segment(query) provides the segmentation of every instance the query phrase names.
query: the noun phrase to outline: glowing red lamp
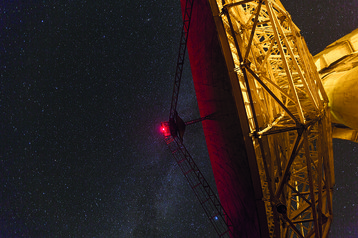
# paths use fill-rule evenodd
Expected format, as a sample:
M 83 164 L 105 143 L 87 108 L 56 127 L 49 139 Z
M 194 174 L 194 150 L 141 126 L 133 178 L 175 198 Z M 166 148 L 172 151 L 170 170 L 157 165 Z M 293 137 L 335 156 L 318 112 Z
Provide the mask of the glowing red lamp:
M 171 135 L 170 132 L 169 126 L 169 122 L 162 122 L 161 125 L 160 129 L 161 133 L 163 133 L 164 136 L 167 137 Z

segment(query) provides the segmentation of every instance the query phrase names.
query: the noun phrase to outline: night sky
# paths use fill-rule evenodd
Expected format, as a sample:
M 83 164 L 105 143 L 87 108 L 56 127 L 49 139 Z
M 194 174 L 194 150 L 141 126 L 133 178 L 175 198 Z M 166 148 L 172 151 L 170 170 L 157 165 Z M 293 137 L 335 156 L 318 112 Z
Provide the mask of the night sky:
M 62 0 L 55 1 L 13 0 L 0 2 L 0 113 L 0 237 L 215 237 L 215 233 L 185 179 L 166 146 L 159 132 L 159 123 L 168 119 L 181 27 L 180 1 L 148 0 L 131 1 L 127 0 L 106 1 Z M 329 44 L 358 27 L 358 0 L 323 1 L 311 0 L 292 1 L 284 0 L 283 3 L 304 36 L 312 54 L 317 54 Z M 358 145 L 343 140 L 334 140 L 336 183 L 334 197 L 334 220 L 331 230 L 331 237 L 358 237 Z M 201 125 L 197 124 L 187 128 L 184 142 L 209 182 L 215 186 Z M 184 120 L 196 119 L 199 115 L 188 60 L 183 77 L 178 108 L 179 113 Z

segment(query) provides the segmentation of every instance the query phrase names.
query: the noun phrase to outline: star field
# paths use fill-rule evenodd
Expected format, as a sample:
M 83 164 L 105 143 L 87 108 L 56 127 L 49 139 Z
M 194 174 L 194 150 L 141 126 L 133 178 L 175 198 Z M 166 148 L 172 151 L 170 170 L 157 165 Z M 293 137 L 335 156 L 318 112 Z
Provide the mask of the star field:
M 160 122 L 168 119 L 181 26 L 181 13 L 179 1 L 152 0 L 148 1 L 99 1 L 71 0 L 51 1 L 16 0 L 0 2 L 0 136 L 0 237 L 215 237 L 215 233 L 180 170 L 171 157 L 158 131 Z M 286 1 L 282 1 L 302 32 L 312 53 L 317 54 L 327 45 L 358 27 L 358 1 L 329 1 L 325 4 L 320 1 Z M 357 144 L 334 139 L 336 184 L 334 198 L 334 210 L 335 216 L 331 231 L 331 237 L 357 237 L 358 211 L 358 148 Z M 184 141 L 196 162 L 212 186 L 214 182 L 201 125 L 188 126 Z M 186 121 L 199 117 L 188 59 L 183 76 L 178 108 L 180 114 Z

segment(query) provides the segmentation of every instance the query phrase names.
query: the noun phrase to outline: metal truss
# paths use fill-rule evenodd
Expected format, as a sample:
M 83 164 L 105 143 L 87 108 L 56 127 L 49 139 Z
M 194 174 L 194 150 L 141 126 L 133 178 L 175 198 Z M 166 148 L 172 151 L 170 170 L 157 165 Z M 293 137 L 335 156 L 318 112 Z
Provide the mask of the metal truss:
M 179 93 L 181 79 L 183 70 L 186 50 L 187 45 L 187 41 L 189 34 L 190 25 L 194 0 L 187 0 L 186 3 L 183 16 L 183 22 L 180 41 L 179 47 L 179 51 L 178 55 L 175 75 L 174 82 L 172 98 L 171 103 L 170 114 L 169 116 L 171 123 L 174 123 Z
M 179 47 L 173 91 L 170 110 L 169 121 L 162 123 L 161 129 L 164 135 L 164 139 L 173 156 L 183 173 L 189 184 L 196 196 L 219 237 L 229 237 L 232 231 L 232 227 L 230 219 L 222 207 L 220 202 L 202 174 L 182 142 L 185 126 L 207 119 L 209 116 L 184 123 L 180 118 L 176 111 L 182 74 L 183 70 L 186 49 L 190 26 L 192 11 L 194 0 L 187 0 L 186 3 L 183 15 L 183 23 Z
M 220 237 L 230 237 L 231 231 L 231 223 L 230 219 L 227 214 L 224 210 L 219 200 L 198 168 L 196 164 L 183 144 L 179 137 L 176 136 L 174 137 L 168 134 L 165 137 L 165 141 L 177 163 L 182 171 L 190 186 L 194 192 L 197 198 L 218 235 Z
M 298 29 L 292 21 L 290 16 L 279 1 L 272 0 L 252 1 L 216 0 L 217 7 L 222 10 L 220 16 L 230 52 L 223 53 L 231 55 L 234 68 L 228 71 L 236 71 L 237 79 L 241 92 L 232 93 L 241 93 L 260 175 L 261 185 L 263 192 L 269 231 L 271 237 L 327 237 L 332 220 L 332 188 L 334 183 L 333 159 L 330 114 L 328 106 L 328 100 L 317 72 L 311 55 Z

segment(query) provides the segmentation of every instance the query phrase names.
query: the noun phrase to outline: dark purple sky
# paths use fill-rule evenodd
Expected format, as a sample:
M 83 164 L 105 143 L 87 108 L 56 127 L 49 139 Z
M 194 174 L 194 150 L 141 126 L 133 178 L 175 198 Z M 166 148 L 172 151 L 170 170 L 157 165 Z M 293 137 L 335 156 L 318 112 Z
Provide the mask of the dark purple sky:
M 0 2 L 0 120 L 0 237 L 213 237 L 214 233 L 194 195 L 159 135 L 158 124 L 168 118 L 181 26 L 180 1 L 148 0 L 129 1 L 67 0 L 52 1 L 15 0 Z M 302 32 L 313 55 L 319 52 L 327 45 L 358 27 L 358 0 L 325 1 L 307 0 L 282 2 Z M 336 183 L 334 201 L 334 220 L 331 237 L 358 237 L 358 156 L 356 143 L 334 140 Z M 201 126 L 193 125 L 186 132 L 185 142 L 209 183 L 214 184 Z M 194 89 L 191 80 L 189 63 L 184 72 L 178 108 L 184 120 L 198 118 L 198 113 Z

